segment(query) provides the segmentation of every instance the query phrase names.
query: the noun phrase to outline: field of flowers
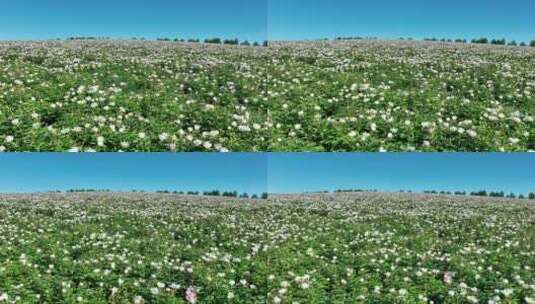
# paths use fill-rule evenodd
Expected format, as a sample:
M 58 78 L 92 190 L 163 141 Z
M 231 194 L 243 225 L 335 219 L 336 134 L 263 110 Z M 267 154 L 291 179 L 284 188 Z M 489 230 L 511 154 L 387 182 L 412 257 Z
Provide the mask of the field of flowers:
M 268 47 L 229 46 L 195 43 L 102 40 L 104 41 L 0 42 L 0 151 L 376 151 L 535 151 L 535 48 L 429 42 L 391 41 L 354 41 L 274 42 Z
M 242 151 L 266 150 L 267 145 L 264 127 L 266 112 L 264 95 L 267 69 L 263 55 L 264 48 L 163 42 L 129 41 L 103 41 L 0 42 L 0 150 L 11 151 Z
M 281 126 L 274 134 L 274 148 L 287 150 L 398 151 L 516 151 L 535 150 L 535 48 L 446 43 L 399 41 L 368 41 L 271 43 L 269 94 L 271 120 Z
M 0 303 L 394 303 L 535 303 L 535 206 L 532 202 L 502 199 L 429 195 L 368 193 L 272 196 L 267 200 L 184 196 L 157 194 L 72 193 L 68 194 L 0 195 Z

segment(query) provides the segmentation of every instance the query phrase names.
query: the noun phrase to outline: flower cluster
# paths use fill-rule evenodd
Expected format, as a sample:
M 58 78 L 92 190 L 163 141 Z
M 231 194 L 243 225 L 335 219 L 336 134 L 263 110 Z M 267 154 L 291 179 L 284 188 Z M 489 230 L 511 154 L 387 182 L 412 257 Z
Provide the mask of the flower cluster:
M 535 50 L 525 48 L 408 41 L 389 41 L 361 40 L 354 41 L 272 42 L 269 49 L 272 64 L 268 86 L 271 149 L 286 151 L 304 150 L 329 151 L 526 151 L 535 149 Z
M 138 41 L 0 42 L 0 151 L 343 151 L 535 151 L 535 50 L 527 48 L 406 41 L 405 42 L 363 41 L 274 42 L 264 48 L 182 43 Z
M 0 303 L 204 303 L 327 303 L 340 302 L 381 303 L 533 303 L 535 298 L 533 230 L 535 223 L 535 205 L 529 201 L 483 197 L 460 197 L 408 194 L 354 193 L 296 195 L 273 195 L 266 201 L 232 198 L 139 193 L 73 193 L 69 194 L 0 195 Z
M 133 41 L 49 41 L 45 42 L 0 42 L 0 151 L 210 151 L 226 152 L 231 150 L 246 151 L 266 149 L 265 129 L 266 117 L 264 94 L 266 67 L 262 61 L 263 48 Z

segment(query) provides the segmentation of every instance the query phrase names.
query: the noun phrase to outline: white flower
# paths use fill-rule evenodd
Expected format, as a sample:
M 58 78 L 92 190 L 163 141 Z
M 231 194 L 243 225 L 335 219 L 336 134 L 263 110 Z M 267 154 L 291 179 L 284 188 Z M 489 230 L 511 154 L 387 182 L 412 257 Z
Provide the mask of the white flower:
M 444 283 L 449 284 L 451 284 L 453 280 L 453 278 L 455 275 L 455 273 L 451 272 L 445 272 L 443 278 Z
M 159 293 L 159 289 L 155 287 L 154 287 L 150 289 L 150 292 L 154 295 L 158 295 Z
M 164 132 L 165 133 L 163 133 L 158 136 L 160 141 L 162 141 L 162 142 L 167 140 L 169 138 L 169 134 Z
M 535 299 L 529 297 L 525 297 L 525 299 L 524 299 L 527 304 L 535 304 Z
M 205 142 L 204 141 L 203 146 L 205 149 L 210 149 L 212 148 L 212 144 L 209 142 Z
M 4 293 L 0 294 L 0 301 L 7 301 L 9 298 L 7 293 Z
M 250 132 L 251 130 L 249 126 L 244 125 L 240 125 L 239 127 L 238 125 L 238 130 L 242 132 Z
M 146 138 L 146 134 L 144 132 L 140 132 L 139 134 L 138 132 L 138 137 L 141 139 L 145 139 Z
M 135 296 L 133 302 L 135 304 L 142 304 L 144 303 L 144 299 L 140 296 Z
M 9 135 L 5 137 L 5 142 L 8 143 L 12 143 L 14 141 L 14 137 L 10 135 Z
M 233 292 L 229 292 L 227 295 L 227 299 L 233 299 L 235 296 Z
M 505 289 L 501 291 L 504 296 L 507 297 L 508 297 L 514 293 L 514 290 L 510 288 L 506 288 L 508 289 Z
M 520 141 L 520 139 L 516 138 L 509 138 L 509 142 L 514 145 L 515 144 L 519 143 Z
M 105 140 L 103 136 L 99 136 L 98 138 L 97 136 L 97 144 L 99 147 L 103 147 L 104 145 Z
M 13 119 L 11 122 L 12 124 L 16 126 L 17 125 L 21 122 L 20 121 L 19 119 Z
M 467 300 L 471 303 L 477 303 L 480 301 L 474 296 L 467 296 Z
M 468 130 L 467 133 L 470 137 L 475 138 L 477 136 L 477 132 L 473 130 Z

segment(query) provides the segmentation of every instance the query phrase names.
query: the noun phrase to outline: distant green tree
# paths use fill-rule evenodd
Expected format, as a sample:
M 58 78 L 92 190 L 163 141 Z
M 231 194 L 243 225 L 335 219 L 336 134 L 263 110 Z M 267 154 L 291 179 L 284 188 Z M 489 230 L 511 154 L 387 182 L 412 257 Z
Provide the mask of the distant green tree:
M 223 41 L 219 38 L 208 38 L 204 40 L 204 43 L 213 44 L 221 44 L 222 42 Z
M 475 196 L 488 196 L 487 191 L 483 190 L 482 190 L 475 192 L 471 192 L 470 195 Z
M 237 45 L 239 44 L 239 40 L 237 39 L 225 39 L 223 42 L 223 44 L 232 45 Z
M 480 38 L 478 39 L 472 39 L 472 43 L 479 44 L 488 44 L 489 42 L 488 38 Z

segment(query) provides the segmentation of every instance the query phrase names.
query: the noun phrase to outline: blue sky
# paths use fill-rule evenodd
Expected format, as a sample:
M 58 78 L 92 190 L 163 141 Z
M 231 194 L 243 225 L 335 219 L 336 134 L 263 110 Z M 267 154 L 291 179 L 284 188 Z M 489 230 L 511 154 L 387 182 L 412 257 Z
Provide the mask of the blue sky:
M 86 188 L 128 191 L 133 189 L 150 191 L 163 190 L 236 190 L 240 192 L 244 192 L 261 194 L 267 190 L 266 179 L 266 155 L 260 154 L 225 154 L 209 153 L 155 154 L 133 153 L 129 154 L 115 153 L 98 154 L 38 153 L 0 154 L 0 167 L 3 171 L 0 175 L 0 192 L 30 192 Z
M 88 1 L 74 0 L 0 0 L 0 39 L 45 39 L 74 36 L 104 36 L 124 38 L 138 37 L 155 38 L 161 37 L 198 38 L 214 37 L 235 38 L 263 41 L 267 36 L 267 0 L 94 0 Z
M 384 38 L 412 37 L 419 39 L 426 37 L 473 38 L 482 36 L 527 41 L 535 38 L 535 0 L 405 0 L 373 0 L 216 0 L 101 0 L 83 1 L 61 0 L 0 0 L 0 39 L 49 39 L 73 36 L 102 36 L 119 38 L 144 37 L 152 39 L 160 37 L 201 38 L 219 36 L 225 38 L 236 38 L 261 41 L 269 38 L 273 40 L 286 40 L 328 38 L 339 36 L 374 36 Z
M 390 191 L 407 190 L 419 191 L 430 190 L 444 190 L 448 191 L 463 190 L 501 190 L 518 193 L 535 192 L 535 154 L 526 153 L 514 154 L 503 153 L 491 154 L 465 153 L 372 153 L 368 154 L 354 153 L 345 154 L 335 153 L 324 153 L 322 154 L 274 154 L 269 157 L 268 185 L 270 193 L 280 193 L 343 189 L 374 189 Z
M 460 153 L 455 154 L 441 153 L 325 153 L 321 154 L 307 153 L 236 153 L 222 154 L 214 153 L 145 154 L 141 153 L 125 154 L 118 153 L 98 154 L 79 154 L 18 153 L 12 154 L 0 154 L 0 192 L 28 192 L 88 188 L 122 190 L 204 190 L 217 189 L 253 193 L 271 192 L 278 193 L 331 190 L 343 188 L 362 189 L 375 189 L 387 191 L 410 190 L 416 191 L 431 190 L 501 190 L 518 193 L 535 192 L 535 154 L 525 153 L 516 154 L 500 153 L 494 154 Z
M 526 40 L 535 39 L 535 1 L 531 0 L 413 0 L 402 1 L 398 0 L 336 0 L 332 1 L 320 0 L 270 0 L 269 19 L 269 40 L 330 38 L 338 36 L 374 36 L 386 38 L 410 37 L 417 38 L 432 37 L 461 38 L 490 37 Z

